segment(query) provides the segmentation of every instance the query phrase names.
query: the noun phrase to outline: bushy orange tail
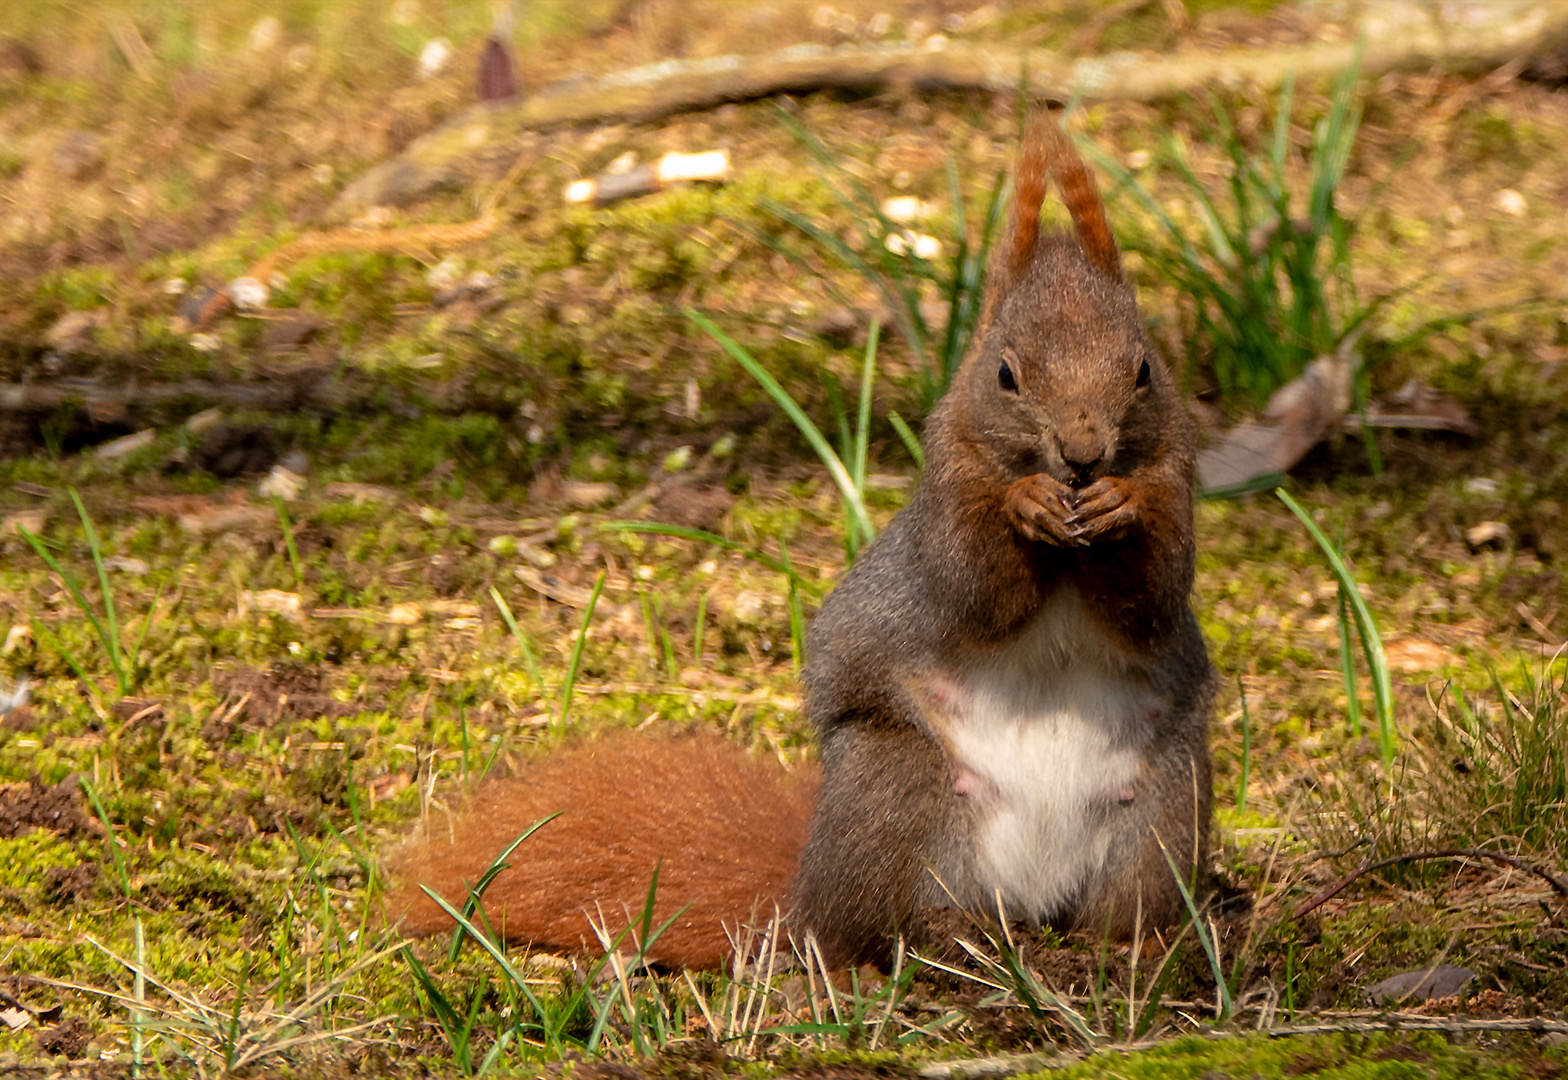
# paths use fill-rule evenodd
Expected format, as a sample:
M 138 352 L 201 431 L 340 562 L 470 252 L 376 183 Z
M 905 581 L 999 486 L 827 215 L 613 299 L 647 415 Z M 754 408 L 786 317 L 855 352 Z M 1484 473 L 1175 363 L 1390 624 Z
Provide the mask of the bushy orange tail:
M 511 941 L 569 950 L 599 947 L 588 916 L 604 923 L 612 935 L 640 921 L 652 874 L 660 868 L 653 926 L 691 905 L 648 951 L 651 958 L 674 966 L 721 967 L 731 950 L 723 927 L 771 917 L 774 903 L 783 905 L 807 836 L 818 775 L 792 776 L 776 761 L 753 757 L 714 734 L 668 738 L 623 732 L 554 753 L 516 778 L 484 784 L 468 808 L 451 823 L 432 817 L 429 837 L 394 854 L 389 863 L 396 882 L 389 909 L 408 934 L 428 934 L 452 929 L 452 921 L 417 888 L 425 884 L 457 907 L 497 855 L 535 821 L 559 811 L 563 814 L 522 843 L 484 897 L 489 921 Z

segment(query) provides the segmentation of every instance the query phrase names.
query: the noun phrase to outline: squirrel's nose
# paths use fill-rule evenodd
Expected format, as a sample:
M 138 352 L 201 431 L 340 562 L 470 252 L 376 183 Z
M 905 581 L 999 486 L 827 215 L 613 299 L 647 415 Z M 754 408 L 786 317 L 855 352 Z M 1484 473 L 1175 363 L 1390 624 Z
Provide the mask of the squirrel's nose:
M 1105 446 L 1093 425 L 1086 425 L 1067 431 L 1057 433 L 1057 443 L 1064 463 L 1075 471 L 1082 472 L 1099 463 L 1104 456 Z

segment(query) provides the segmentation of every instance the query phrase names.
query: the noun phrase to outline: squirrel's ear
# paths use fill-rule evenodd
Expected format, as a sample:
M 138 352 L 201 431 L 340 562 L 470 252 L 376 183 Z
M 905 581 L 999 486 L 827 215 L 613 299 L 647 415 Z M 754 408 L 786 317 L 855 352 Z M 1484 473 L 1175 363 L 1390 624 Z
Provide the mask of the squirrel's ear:
M 1033 259 L 1039 239 L 1040 216 L 1051 170 L 1048 130 L 1061 131 L 1043 107 L 1033 115 L 1025 137 L 1016 174 L 1012 220 L 1006 257 L 1006 268 L 1010 283 L 1019 280 Z
M 1064 204 L 1069 211 L 1084 250 L 1090 262 L 1113 279 L 1121 280 L 1119 251 L 1108 226 L 1103 207 L 1093 180 L 1064 130 L 1047 115 L 1036 114 L 1035 125 Z

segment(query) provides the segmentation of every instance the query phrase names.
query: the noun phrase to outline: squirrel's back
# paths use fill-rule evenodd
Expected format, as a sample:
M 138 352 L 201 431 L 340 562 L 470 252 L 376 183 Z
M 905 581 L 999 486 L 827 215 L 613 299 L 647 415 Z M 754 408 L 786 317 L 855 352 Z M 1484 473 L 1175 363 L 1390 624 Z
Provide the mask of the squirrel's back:
M 426 837 L 392 856 L 392 873 L 403 883 L 389 898 L 389 911 L 411 935 L 451 930 L 453 923 L 416 886 L 423 883 L 458 908 L 495 856 L 538 819 L 561 813 L 522 844 L 485 895 L 489 922 L 509 940 L 572 951 L 597 945 L 593 921 L 614 934 L 639 923 L 655 868 L 660 882 L 652 926 L 658 927 L 684 905 L 691 905 L 650 949 L 650 957 L 665 964 L 721 967 L 731 949 L 724 929 L 772 918 L 774 903 L 783 904 L 806 836 L 817 789 L 815 769 L 791 775 L 778 761 L 748 754 L 715 734 L 666 737 L 622 732 L 553 752 L 511 779 L 487 783 L 454 819 L 432 813 Z

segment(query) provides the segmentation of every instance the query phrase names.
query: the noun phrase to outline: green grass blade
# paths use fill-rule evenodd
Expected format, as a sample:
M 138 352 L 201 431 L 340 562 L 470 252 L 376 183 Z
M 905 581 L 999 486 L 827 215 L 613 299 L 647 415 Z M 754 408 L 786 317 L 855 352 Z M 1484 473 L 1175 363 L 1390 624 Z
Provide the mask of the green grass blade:
M 1165 844 L 1156 831 L 1155 836 L 1191 918 L 1193 928 L 1206 955 L 1221 998 L 1221 1020 L 1227 1018 L 1234 1013 L 1234 1003 L 1229 985 L 1226 980 L 1217 950 L 1217 944 L 1202 923 L 1201 916 L 1187 882 Z
M 923 470 L 925 465 L 925 458 L 923 449 L 918 439 L 903 418 L 896 412 L 889 412 L 889 421 L 907 451 L 914 460 L 918 468 Z
M 706 619 L 710 593 L 709 591 L 704 591 L 699 599 L 694 629 L 693 644 L 693 657 L 694 665 L 700 668 L 703 649 Z
M 304 582 L 303 568 L 297 552 L 292 525 L 283 500 L 280 495 L 274 494 L 271 499 L 280 524 L 286 550 L 294 575 L 296 588 L 303 588 Z
M 862 544 L 869 544 L 875 537 L 875 531 L 866 512 L 861 495 L 847 469 L 817 427 L 777 381 L 748 353 L 700 312 L 688 307 L 684 314 L 711 337 L 757 381 L 792 421 L 826 466 L 849 510 L 856 526 L 860 531 Z
M 872 388 L 876 372 L 876 360 L 881 323 L 875 318 L 870 325 L 861 375 L 860 396 L 852 455 L 852 483 L 857 492 L 864 492 L 869 445 L 870 418 L 872 401 Z
M 116 609 L 98 534 L 75 488 L 71 487 L 68 491 L 83 525 L 101 588 L 102 600 L 107 629 L 104 640 L 117 680 L 119 693 L 123 696 L 130 692 L 130 681 L 125 668 L 117 624 Z
M 484 895 L 499 875 L 511 866 L 506 861 L 516 849 L 542 827 L 561 816 L 562 810 L 534 822 L 496 856 L 470 889 L 462 910 L 465 917 L 471 917 L 481 910 Z M 459 929 L 455 933 L 448 954 L 448 964 L 456 961 L 463 932 Z
M 1346 695 L 1347 717 L 1352 737 L 1359 739 L 1363 734 L 1360 703 L 1351 642 L 1350 618 L 1345 597 L 1342 591 L 1338 598 L 1338 632 L 1342 679 Z
M 791 638 L 792 661 L 797 672 L 802 669 L 804 661 L 804 644 L 805 632 L 803 611 L 798 590 L 794 583 L 796 579 L 784 539 L 781 534 L 777 540 L 786 566 L 790 568 L 788 598 Z
M 518 644 L 522 653 L 529 676 L 536 689 L 542 693 L 544 686 L 537 660 L 527 639 L 505 599 L 496 587 L 492 586 L 489 591 L 491 596 L 511 634 Z
M 77 778 L 82 790 L 86 793 L 95 812 L 105 829 L 106 836 L 121 885 L 123 894 L 127 900 L 131 899 L 132 889 L 127 869 L 119 849 L 118 835 L 110 820 L 95 788 L 84 775 Z
M 1357 582 L 1334 547 L 1303 508 L 1284 489 L 1276 489 L 1276 494 L 1302 523 L 1317 544 L 1339 585 L 1341 595 L 1349 601 L 1372 680 L 1384 766 L 1391 776 L 1397 737 L 1393 717 L 1393 695 L 1389 670 L 1379 631 Z
M 91 696 L 96 700 L 96 694 L 92 692 L 92 681 L 78 659 L 50 629 L 45 623 L 35 617 L 32 621 L 32 626 L 46 643 L 63 658 L 71 669 L 88 689 Z
M 162 593 L 167 583 L 167 575 L 158 583 L 152 603 L 147 612 L 130 654 L 129 660 L 132 670 L 133 684 L 139 655 L 153 621 L 158 603 L 160 602 Z
M 606 580 L 606 573 L 601 571 L 597 578 L 582 618 L 577 639 L 573 646 L 561 695 L 558 723 L 558 734 L 564 735 L 567 728 L 568 716 L 576 680 L 591 621 Z
M 467 1040 L 463 1037 L 463 1026 L 449 1000 L 440 989 L 426 968 L 418 959 L 408 945 L 403 945 L 400 953 L 430 1004 L 452 1052 L 454 1061 L 465 1076 L 469 1073 Z
M 1244 687 L 1238 676 L 1238 685 L 1240 696 L 1243 742 L 1240 769 L 1240 775 L 1238 779 L 1237 805 L 1239 813 L 1245 814 L 1250 777 L 1251 753 L 1251 729 L 1250 712 Z
M 542 1024 L 548 1014 L 529 986 L 504 953 L 489 937 L 478 929 L 472 922 L 437 893 L 422 884 L 420 889 L 459 925 L 491 958 L 541 1019 Z

